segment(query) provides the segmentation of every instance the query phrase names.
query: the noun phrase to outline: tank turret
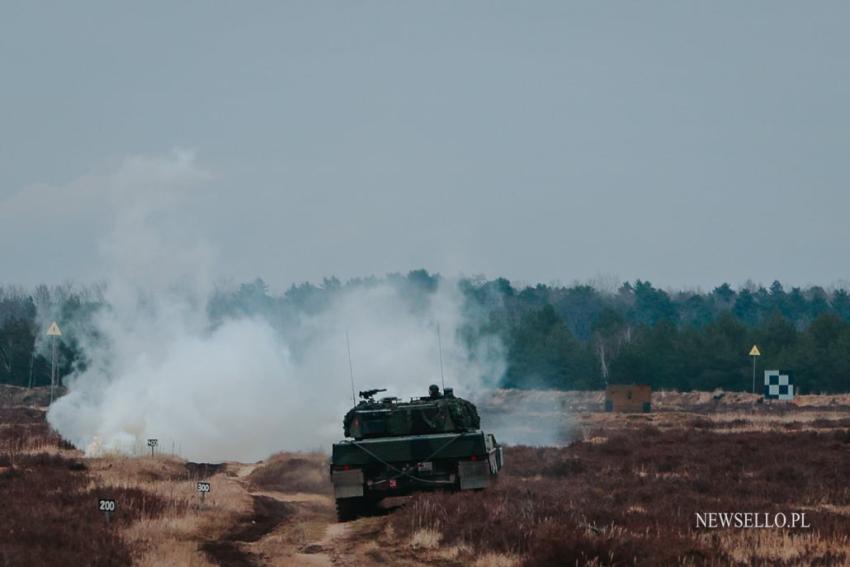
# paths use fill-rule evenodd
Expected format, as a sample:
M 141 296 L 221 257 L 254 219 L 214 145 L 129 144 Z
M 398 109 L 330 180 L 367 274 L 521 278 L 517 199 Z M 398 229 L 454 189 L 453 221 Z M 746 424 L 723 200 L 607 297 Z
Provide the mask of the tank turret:
M 386 397 L 377 401 L 373 399 L 374 395 L 384 389 L 367 390 L 359 393 L 364 399 L 347 413 L 343 421 L 345 437 L 359 439 L 380 437 L 473 431 L 480 429 L 480 420 L 476 407 L 466 400 L 454 396 L 452 389 L 448 388 L 443 394 L 436 385 L 431 385 L 428 396 L 412 399 L 408 402 L 403 402 L 394 397 Z

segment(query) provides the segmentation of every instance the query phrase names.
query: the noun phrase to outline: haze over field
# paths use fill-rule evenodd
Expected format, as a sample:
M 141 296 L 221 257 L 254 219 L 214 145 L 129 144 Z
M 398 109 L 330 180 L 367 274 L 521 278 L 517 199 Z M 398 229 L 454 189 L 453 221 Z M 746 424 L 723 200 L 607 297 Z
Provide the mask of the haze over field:
M 346 333 L 352 338 L 352 364 L 360 388 L 387 387 L 394 396 L 422 395 L 429 384 L 440 379 L 437 324 L 444 339 L 443 361 L 450 383 L 461 394 L 481 394 L 488 380 L 493 386 L 504 371 L 504 354 L 497 338 L 480 343 L 473 353 L 459 343 L 460 328 L 472 314 L 463 312 L 461 295 L 451 282 L 444 282 L 435 293 L 424 298 L 405 294 L 402 288 L 387 283 L 343 293 L 321 311 L 281 321 L 270 313 L 225 316 L 220 322 L 210 320 L 211 280 L 208 266 L 216 254 L 199 235 L 181 223 L 180 209 L 207 177 L 190 154 L 179 153 L 164 159 L 138 158 L 126 161 L 103 183 L 113 198 L 107 205 L 112 229 L 100 248 L 109 269 L 105 291 L 105 306 L 93 317 L 91 326 L 78 332 L 86 365 L 68 378 L 70 392 L 52 405 L 47 419 L 63 436 L 90 453 L 139 450 L 147 438 L 160 438 L 164 450 L 179 449 L 184 456 L 197 461 L 258 460 L 276 451 L 321 449 L 340 436 L 340 418 L 351 404 Z
M 324 448 L 339 435 L 339 419 L 350 405 L 345 334 L 350 333 L 356 383 L 361 387 L 388 387 L 391 395 L 417 396 L 440 376 L 437 325 L 443 329 L 445 373 L 459 394 L 482 399 L 491 387 L 550 388 L 600 388 L 610 379 L 641 380 L 659 387 L 688 388 L 741 387 L 750 383 L 746 348 L 757 341 L 765 347 L 765 360 L 796 371 L 799 386 L 815 391 L 846 391 L 844 363 L 850 331 L 847 291 L 816 288 L 786 292 L 778 282 L 766 289 L 718 287 L 709 294 L 667 294 L 642 281 L 601 290 L 581 285 L 570 289 L 531 287 L 518 292 L 507 281 L 463 282 L 424 274 L 421 288 L 410 288 L 416 278 L 388 278 L 357 286 L 324 281 L 324 305 L 280 314 L 273 302 L 258 306 L 250 296 L 221 309 L 215 274 L 224 257 L 203 225 L 187 221 L 184 210 L 206 190 L 213 176 L 191 151 L 176 150 L 164 156 L 138 156 L 121 161 L 111 172 L 79 186 L 92 194 L 109 228 L 92 250 L 101 268 L 103 298 L 92 316 L 67 316 L 63 302 L 36 302 L 38 327 L 60 319 L 70 335 L 70 393 L 53 404 L 48 419 L 60 434 L 91 454 L 112 450 L 138 451 L 151 436 L 197 461 L 258 460 L 275 451 Z M 556 442 L 558 436 L 514 435 L 525 443 Z M 498 433 L 515 430 L 510 414 L 499 422 Z M 45 354 L 44 333 L 35 332 L 37 353 Z M 8 328 L 25 342 L 31 329 Z M 26 309 L 27 300 L 18 296 L 13 302 Z
M 461 3 L 280 3 L 177 5 L 172 3 L 60 5 L 6 3 L 0 10 L 0 70 L 0 239 L 18 244 L 4 248 L 2 281 L 21 284 L 99 281 L 110 268 L 93 250 L 109 232 L 107 179 L 131 156 L 167 156 L 173 147 L 192 148 L 209 176 L 200 192 L 181 205 L 179 223 L 197 227 L 218 254 L 212 273 L 244 282 L 260 275 L 278 291 L 292 283 L 427 268 L 443 274 L 483 274 L 530 282 L 585 280 L 603 273 L 675 287 L 743 282 L 829 285 L 850 276 L 847 265 L 850 126 L 848 55 L 850 7 L 846 2 L 596 3 L 537 2 L 522 7 L 473 1 Z

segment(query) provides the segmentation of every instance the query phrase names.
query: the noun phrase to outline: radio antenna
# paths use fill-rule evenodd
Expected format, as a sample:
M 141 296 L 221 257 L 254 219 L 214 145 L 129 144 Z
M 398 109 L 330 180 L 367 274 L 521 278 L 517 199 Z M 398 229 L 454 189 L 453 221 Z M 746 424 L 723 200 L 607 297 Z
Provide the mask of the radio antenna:
M 438 341 L 439 359 L 440 363 L 441 381 L 443 391 L 445 391 L 444 375 L 443 364 L 443 360 L 441 340 L 440 329 L 439 323 L 437 323 L 436 328 Z
M 351 355 L 350 342 L 348 330 L 346 330 L 346 339 L 348 358 L 349 367 L 352 398 L 353 405 L 357 405 L 355 393 L 355 388 L 354 383 L 352 361 Z

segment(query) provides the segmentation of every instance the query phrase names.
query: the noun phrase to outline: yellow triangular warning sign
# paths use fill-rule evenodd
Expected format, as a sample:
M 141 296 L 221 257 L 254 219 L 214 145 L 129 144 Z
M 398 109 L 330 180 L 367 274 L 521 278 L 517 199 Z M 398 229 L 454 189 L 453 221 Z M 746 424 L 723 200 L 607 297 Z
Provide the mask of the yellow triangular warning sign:
M 750 352 L 749 353 L 750 356 L 760 356 L 761 353 L 756 345 L 753 345 L 753 346 Z
M 61 336 L 61 332 L 59 328 L 57 323 L 54 321 L 50 326 L 46 334 L 49 336 Z

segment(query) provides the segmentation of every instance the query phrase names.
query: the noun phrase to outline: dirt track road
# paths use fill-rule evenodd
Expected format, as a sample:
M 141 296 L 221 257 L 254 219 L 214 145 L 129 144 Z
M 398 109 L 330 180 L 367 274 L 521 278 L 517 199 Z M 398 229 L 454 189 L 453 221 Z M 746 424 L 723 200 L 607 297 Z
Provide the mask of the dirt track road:
M 280 491 L 267 488 L 257 491 L 247 479 L 256 465 L 234 465 L 237 469 L 222 475 L 222 481 L 236 483 L 253 498 L 253 513 L 244 516 L 219 540 L 205 543 L 202 548 L 209 560 L 222 567 L 254 567 L 260 565 L 274 567 L 289 567 L 295 565 L 309 567 L 353 567 L 390 564 L 404 566 L 422 565 L 420 557 L 413 561 L 407 550 L 382 546 L 380 540 L 386 541 L 389 536 L 382 517 L 368 517 L 345 523 L 337 523 L 333 498 L 326 494 Z M 431 565 L 455 565 L 440 561 Z

